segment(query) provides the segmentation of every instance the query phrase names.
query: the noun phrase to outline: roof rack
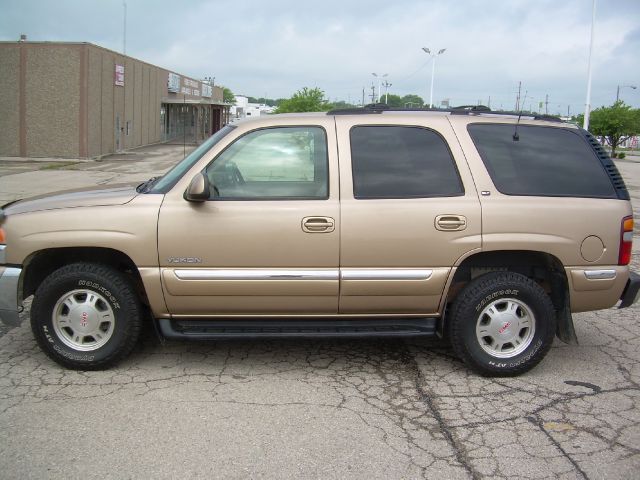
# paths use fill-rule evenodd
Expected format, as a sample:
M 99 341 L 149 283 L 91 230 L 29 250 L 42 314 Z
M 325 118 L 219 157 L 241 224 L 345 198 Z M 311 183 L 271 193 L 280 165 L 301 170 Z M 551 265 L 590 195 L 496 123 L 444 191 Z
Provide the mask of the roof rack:
M 449 113 L 453 115 L 478 115 L 485 114 L 511 116 L 519 116 L 531 119 L 555 122 L 564 122 L 559 117 L 548 115 L 542 115 L 522 112 L 502 111 L 493 111 L 490 107 L 482 105 L 462 105 L 446 109 L 430 108 L 415 108 L 391 107 L 388 105 L 379 103 L 375 103 L 359 107 L 329 110 L 326 115 L 352 115 L 381 114 L 386 111 L 403 112 L 434 112 Z

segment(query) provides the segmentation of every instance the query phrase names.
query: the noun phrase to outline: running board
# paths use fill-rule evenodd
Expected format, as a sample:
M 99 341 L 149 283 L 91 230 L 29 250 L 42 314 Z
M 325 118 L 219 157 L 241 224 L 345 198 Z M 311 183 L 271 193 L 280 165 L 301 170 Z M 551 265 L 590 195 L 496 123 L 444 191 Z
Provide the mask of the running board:
M 239 319 L 235 320 L 224 319 L 220 320 L 194 320 L 158 319 L 160 331 L 165 338 L 172 339 L 223 339 L 290 338 L 309 338 L 402 337 L 432 336 L 436 335 L 437 325 L 437 318 L 420 318 L 416 319 L 344 320 L 284 320 L 280 319 L 250 320 Z

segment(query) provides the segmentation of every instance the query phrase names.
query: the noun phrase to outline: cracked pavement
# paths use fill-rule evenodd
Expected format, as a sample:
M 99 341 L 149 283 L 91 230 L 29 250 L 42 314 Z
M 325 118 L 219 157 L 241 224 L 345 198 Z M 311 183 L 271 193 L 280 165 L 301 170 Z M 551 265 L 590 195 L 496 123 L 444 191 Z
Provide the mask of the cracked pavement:
M 573 315 L 580 346 L 569 346 L 556 341 L 545 360 L 531 372 L 518 378 L 486 379 L 469 372 L 443 341 L 433 340 L 330 340 L 230 341 L 206 343 L 160 342 L 149 327 L 133 354 L 116 368 L 103 372 L 73 372 L 57 366 L 39 350 L 29 330 L 27 305 L 22 326 L 12 329 L 0 327 L 0 426 L 5 434 L 0 442 L 0 470 L 3 478 L 387 478 L 474 479 L 494 478 L 637 479 L 640 461 L 640 306 Z M 640 163 L 618 162 L 638 209 L 640 202 Z M 114 173 L 108 163 L 96 162 L 72 166 L 103 175 Z M 164 167 L 140 159 L 141 181 Z M 633 264 L 640 271 L 640 239 L 636 236 Z M 20 171 L 3 175 L 48 175 L 48 170 Z M 122 175 L 137 175 L 130 164 Z

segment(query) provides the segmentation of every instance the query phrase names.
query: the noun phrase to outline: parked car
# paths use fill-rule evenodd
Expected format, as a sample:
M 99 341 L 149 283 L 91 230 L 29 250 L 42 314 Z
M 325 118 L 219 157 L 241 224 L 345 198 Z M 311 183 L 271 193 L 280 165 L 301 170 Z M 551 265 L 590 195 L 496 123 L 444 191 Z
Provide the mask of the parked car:
M 127 356 L 138 339 L 144 321 L 154 321 L 163 336 L 174 339 L 296 337 L 400 337 L 437 335 L 447 338 L 467 365 L 482 375 L 516 375 L 528 371 L 544 358 L 556 335 L 565 342 L 575 342 L 572 313 L 633 304 L 638 298 L 640 277 L 630 271 L 633 219 L 628 192 L 613 162 L 589 133 L 551 118 L 538 118 L 473 109 L 442 111 L 389 110 L 376 106 L 323 113 L 266 116 L 224 127 L 162 177 L 137 185 L 104 186 L 49 195 L 14 202 L 1 208 L 0 317 L 7 323 L 17 324 L 23 299 L 33 295 L 31 326 L 37 342 L 49 357 L 68 368 L 89 370 L 109 367 Z

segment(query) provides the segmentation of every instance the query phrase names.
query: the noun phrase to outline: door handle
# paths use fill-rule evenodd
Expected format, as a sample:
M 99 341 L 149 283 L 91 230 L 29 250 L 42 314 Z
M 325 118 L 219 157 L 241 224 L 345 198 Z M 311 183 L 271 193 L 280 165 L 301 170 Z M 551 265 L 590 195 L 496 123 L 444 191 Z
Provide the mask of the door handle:
M 435 219 L 435 229 L 442 231 L 460 231 L 466 229 L 467 223 L 466 217 L 462 215 L 438 215 Z
M 302 230 L 307 233 L 329 233 L 335 231 L 335 220 L 330 217 L 304 217 L 302 220 Z

